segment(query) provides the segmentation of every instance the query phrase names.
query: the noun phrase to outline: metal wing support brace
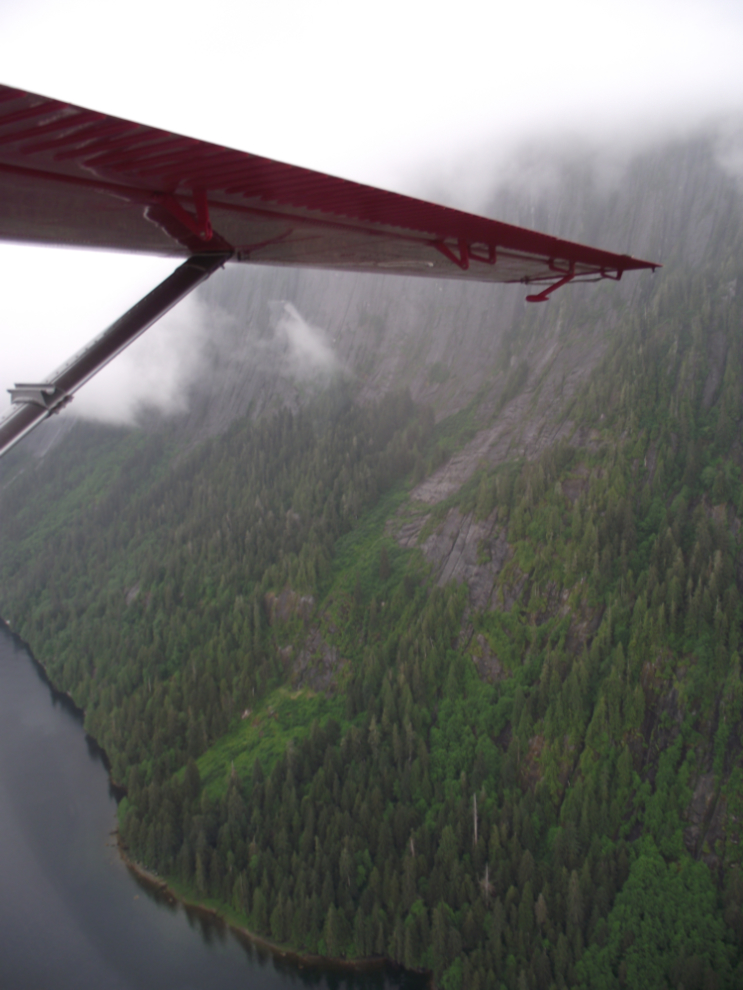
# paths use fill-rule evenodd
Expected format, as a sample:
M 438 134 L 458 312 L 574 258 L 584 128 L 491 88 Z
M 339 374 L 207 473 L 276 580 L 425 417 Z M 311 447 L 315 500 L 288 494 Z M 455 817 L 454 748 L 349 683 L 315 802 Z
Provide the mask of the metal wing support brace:
M 18 383 L 9 390 L 13 410 L 0 421 L 0 457 L 42 420 L 57 412 L 71 401 L 74 393 L 96 373 L 195 288 L 223 266 L 230 257 L 229 253 L 215 252 L 190 257 L 166 279 L 58 370 L 43 383 Z

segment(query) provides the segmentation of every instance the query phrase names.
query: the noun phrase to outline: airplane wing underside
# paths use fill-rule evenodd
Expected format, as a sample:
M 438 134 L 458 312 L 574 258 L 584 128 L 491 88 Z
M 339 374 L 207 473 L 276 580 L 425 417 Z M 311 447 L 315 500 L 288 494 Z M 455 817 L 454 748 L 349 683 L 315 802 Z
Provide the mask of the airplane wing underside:
M 107 248 L 179 256 L 213 252 L 228 253 L 237 261 L 503 282 L 552 283 L 584 278 L 619 278 L 624 271 L 654 267 L 652 263 L 591 248 L 495 221 L 127 121 L 7 87 L 0 87 L 0 240 Z
M 63 408 L 83 384 L 177 302 L 227 261 L 501 282 L 536 283 L 538 288 L 526 300 L 541 303 L 566 282 L 621 278 L 625 271 L 657 268 L 657 264 L 607 252 L 492 220 L 124 120 L 0 85 L 0 240 L 51 245 L 114 249 L 174 256 L 186 259 L 172 275 L 45 381 L 17 384 L 10 390 L 12 409 L 0 422 L 0 456 L 45 417 Z

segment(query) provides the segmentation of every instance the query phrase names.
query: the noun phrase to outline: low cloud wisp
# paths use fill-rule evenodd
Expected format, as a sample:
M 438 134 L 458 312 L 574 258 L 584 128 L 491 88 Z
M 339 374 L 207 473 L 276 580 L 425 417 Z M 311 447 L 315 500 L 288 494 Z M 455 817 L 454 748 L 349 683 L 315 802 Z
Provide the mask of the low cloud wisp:
M 275 340 L 284 353 L 283 369 L 293 378 L 302 380 L 323 375 L 329 375 L 340 369 L 338 359 L 327 341 L 323 330 L 308 323 L 291 302 L 282 301 L 269 304 L 275 321 Z
M 154 410 L 168 416 L 187 410 L 189 389 L 199 372 L 206 338 L 209 315 L 203 303 L 194 295 L 184 300 L 155 324 L 84 386 L 75 397 L 69 413 L 77 417 L 119 424 L 134 425 L 144 412 Z

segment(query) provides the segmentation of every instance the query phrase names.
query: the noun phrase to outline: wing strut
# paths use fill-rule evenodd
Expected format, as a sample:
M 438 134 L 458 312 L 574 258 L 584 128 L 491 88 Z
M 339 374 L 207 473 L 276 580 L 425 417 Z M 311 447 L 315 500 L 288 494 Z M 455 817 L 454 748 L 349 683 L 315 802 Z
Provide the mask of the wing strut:
M 192 256 L 159 285 L 53 374 L 44 383 L 18 383 L 9 390 L 13 409 L 0 422 L 0 457 L 42 420 L 58 411 L 71 401 L 74 393 L 98 371 L 123 350 L 177 303 L 221 267 L 231 256 L 227 253 L 211 253 Z

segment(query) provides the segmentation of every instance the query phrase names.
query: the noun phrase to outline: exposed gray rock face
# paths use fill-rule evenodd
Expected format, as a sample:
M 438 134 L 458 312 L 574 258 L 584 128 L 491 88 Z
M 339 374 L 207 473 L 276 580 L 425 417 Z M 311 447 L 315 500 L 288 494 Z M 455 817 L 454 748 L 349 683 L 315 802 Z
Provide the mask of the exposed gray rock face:
M 441 566 L 438 582 L 442 586 L 452 581 L 467 582 L 471 604 L 475 609 L 487 609 L 490 605 L 495 580 L 512 553 L 508 545 L 504 529 L 496 527 L 497 511 L 484 521 L 476 521 L 471 515 L 462 516 L 457 509 L 452 509 L 438 532 L 431 535 L 422 545 L 423 552 L 427 559 Z
M 478 610 L 494 607 L 493 594 L 496 579 L 512 555 L 505 528 L 497 524 L 497 509 L 486 520 L 476 520 L 472 513 L 464 515 L 456 508 L 452 508 L 437 529 L 420 543 L 420 535 L 430 516 L 422 515 L 413 520 L 397 525 L 393 519 L 389 528 L 401 545 L 407 548 L 419 546 L 425 557 L 436 568 L 438 585 L 443 586 L 452 581 L 467 582 L 471 607 Z
M 558 340 L 535 342 L 521 357 L 530 363 L 530 375 L 523 392 L 506 405 L 492 424 L 479 431 L 467 445 L 414 490 L 412 497 L 428 504 L 435 504 L 457 491 L 483 463 L 493 465 L 515 458 L 533 459 L 562 439 L 572 438 L 578 446 L 590 445 L 591 436 L 583 431 L 573 437 L 575 426 L 569 419 L 562 419 L 559 414 L 599 362 L 606 348 L 606 340 L 580 340 L 561 347 Z M 487 415 L 488 408 L 486 403 L 481 409 L 481 416 Z

